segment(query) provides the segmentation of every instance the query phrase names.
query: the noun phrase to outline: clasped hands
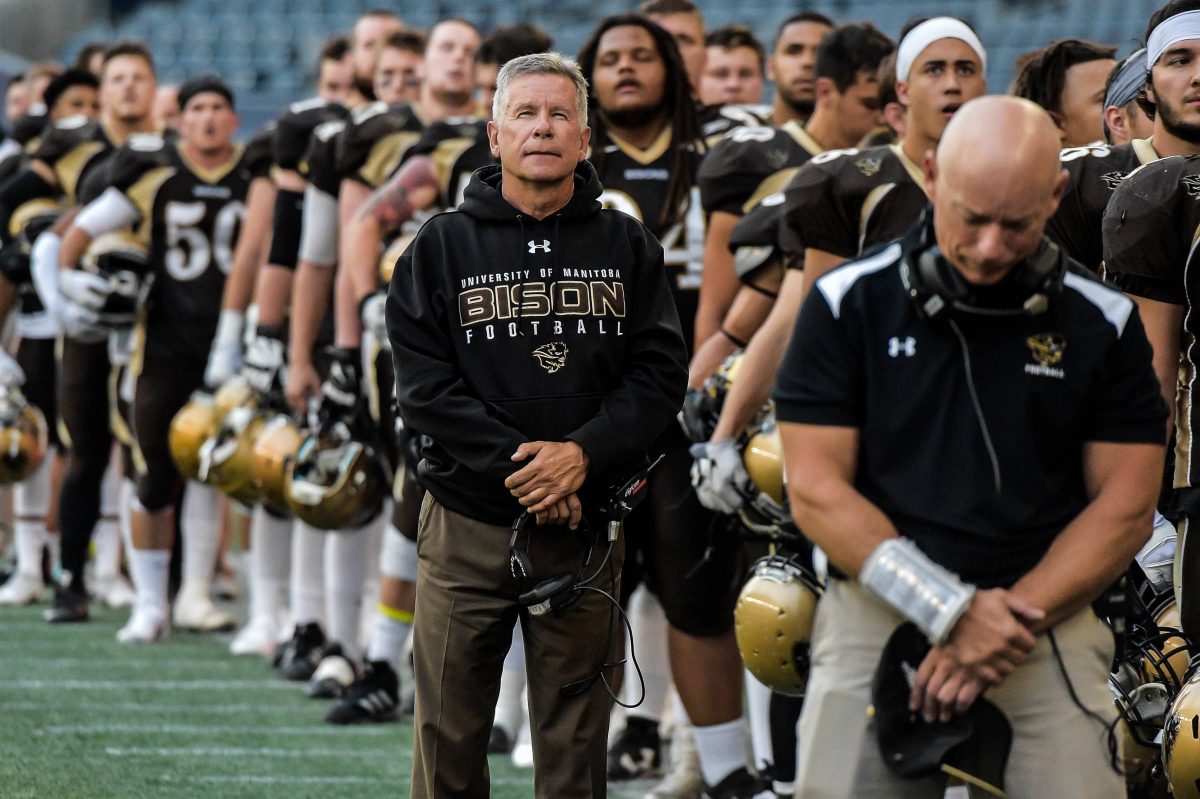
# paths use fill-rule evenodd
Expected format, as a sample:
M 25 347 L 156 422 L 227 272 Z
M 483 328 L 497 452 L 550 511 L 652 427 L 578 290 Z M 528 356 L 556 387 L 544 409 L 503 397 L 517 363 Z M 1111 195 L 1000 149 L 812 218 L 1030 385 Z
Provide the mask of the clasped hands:
M 1045 618 L 1044 612 L 1009 591 L 997 588 L 977 591 L 944 643 L 930 650 L 917 672 L 910 697 L 910 710 L 921 713 L 927 723 L 944 722 L 965 712 L 986 688 L 1003 682 L 1034 648 L 1037 639 L 1029 627 Z
M 528 462 L 505 480 L 505 486 L 527 511 L 533 514 L 537 524 L 566 524 L 574 530 L 581 520 L 582 508 L 576 493 L 583 484 L 590 460 L 582 447 L 574 441 L 556 442 L 534 441 L 521 444 L 511 458 L 515 463 Z

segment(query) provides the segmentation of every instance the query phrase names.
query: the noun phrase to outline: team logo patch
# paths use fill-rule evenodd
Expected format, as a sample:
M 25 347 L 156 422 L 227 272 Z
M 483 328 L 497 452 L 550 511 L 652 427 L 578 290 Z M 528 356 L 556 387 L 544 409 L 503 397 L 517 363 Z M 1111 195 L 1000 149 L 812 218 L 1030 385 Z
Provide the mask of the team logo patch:
M 1182 182 L 1185 188 L 1187 195 L 1193 199 L 1200 198 L 1200 175 L 1190 175 L 1183 178 Z
M 1034 363 L 1026 363 L 1024 371 L 1028 374 L 1062 379 L 1066 375 L 1060 366 L 1066 346 L 1065 339 L 1058 333 L 1044 333 L 1028 337 L 1025 342 L 1029 349 Z
M 1101 175 L 1101 179 L 1110 190 L 1115 190 L 1126 177 L 1127 173 L 1117 171 L 1113 171 Z
M 564 367 L 569 350 L 564 342 L 550 342 L 535 349 L 532 354 L 537 360 L 540 366 L 545 369 L 548 373 L 552 374 Z
M 872 177 L 878 173 L 882 165 L 882 158 L 876 157 L 865 157 L 865 156 L 855 161 L 855 165 L 864 176 Z

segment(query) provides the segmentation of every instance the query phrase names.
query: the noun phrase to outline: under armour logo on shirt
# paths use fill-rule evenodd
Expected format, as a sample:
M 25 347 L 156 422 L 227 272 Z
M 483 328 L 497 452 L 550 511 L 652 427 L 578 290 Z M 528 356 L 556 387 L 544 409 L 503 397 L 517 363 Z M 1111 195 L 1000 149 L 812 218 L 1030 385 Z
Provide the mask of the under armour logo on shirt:
M 893 335 L 888 342 L 888 353 L 891 358 L 898 358 L 902 354 L 906 357 L 914 357 L 916 353 L 916 339 L 912 336 L 908 336 L 902 339 Z
M 533 254 L 539 251 L 547 253 L 551 251 L 549 240 L 543 240 L 542 244 L 537 244 L 534 240 L 528 241 L 529 253 Z

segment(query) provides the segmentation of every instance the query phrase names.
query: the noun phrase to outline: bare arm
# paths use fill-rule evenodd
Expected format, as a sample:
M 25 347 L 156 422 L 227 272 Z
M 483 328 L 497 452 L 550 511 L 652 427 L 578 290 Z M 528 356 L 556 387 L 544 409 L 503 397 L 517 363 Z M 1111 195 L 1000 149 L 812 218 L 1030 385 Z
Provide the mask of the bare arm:
M 729 248 L 731 233 L 739 217 L 723 211 L 713 211 L 708 222 L 703 261 L 702 278 L 698 309 L 695 322 L 695 341 L 705 341 L 717 332 L 722 320 L 734 299 L 739 286 L 734 267 L 734 257 Z
M 721 325 L 712 335 L 697 348 L 689 368 L 689 388 L 700 388 L 711 373 L 716 370 L 724 359 L 739 347 L 729 336 L 748 343 L 766 321 L 775 302 L 773 298 L 753 289 L 742 287 L 736 296 Z
M 1149 538 L 1162 470 L 1163 447 L 1157 445 L 1090 442 L 1085 446 L 1083 467 L 1091 502 L 1060 534 L 1042 560 L 1013 587 L 1012 592 L 1045 611 L 1045 620 L 1033 627 L 1039 632 L 1070 616 L 1093 600 L 1125 570 L 1138 550 Z
M 287 396 L 290 404 L 297 410 L 303 410 L 308 398 L 320 390 L 320 381 L 313 364 L 314 348 L 321 325 L 329 306 L 329 298 L 335 275 L 334 268 L 319 266 L 303 259 L 298 263 L 293 285 L 288 354 L 289 362 Z
M 358 311 L 358 303 L 361 298 L 356 295 L 356 283 L 353 278 L 350 258 L 360 254 L 354 251 L 361 246 L 355 240 L 356 236 L 348 230 L 350 221 L 369 196 L 370 189 L 357 181 L 343 180 L 338 198 L 339 218 L 339 227 L 343 232 L 339 239 L 339 262 L 334 292 L 335 324 L 335 343 L 341 347 L 358 347 L 361 341 L 362 327 Z M 376 240 L 375 253 L 377 257 L 378 244 Z
M 788 270 L 781 287 L 779 296 L 766 321 L 748 345 L 738 376 L 725 402 L 721 416 L 713 435 L 713 441 L 736 438 L 767 400 L 777 372 L 785 354 L 808 286 L 825 273 L 844 262 L 842 257 L 810 249 L 805 253 L 805 270 Z
M 1171 436 L 1175 419 L 1179 361 L 1185 308 L 1182 306 L 1130 295 L 1136 302 L 1149 341 L 1153 351 L 1153 366 L 1169 411 L 1167 430 L 1167 440 Z
M 68 269 L 77 268 L 84 254 L 92 241 L 92 237 L 85 231 L 72 223 L 63 235 L 60 251 L 59 262 L 61 268 Z
M 269 179 L 259 178 L 251 182 L 246 201 L 247 210 L 233 255 L 232 267 L 224 288 L 221 309 L 244 312 L 252 299 L 260 265 L 263 261 L 268 250 L 275 197 L 275 186 Z

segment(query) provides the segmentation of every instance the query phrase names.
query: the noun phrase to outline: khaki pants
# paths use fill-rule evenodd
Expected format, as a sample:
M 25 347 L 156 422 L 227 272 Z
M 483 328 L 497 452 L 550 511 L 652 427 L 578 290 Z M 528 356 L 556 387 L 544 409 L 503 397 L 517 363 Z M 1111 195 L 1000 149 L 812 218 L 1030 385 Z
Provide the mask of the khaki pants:
M 795 795 L 809 799 L 841 797 L 898 799 L 902 797 L 941 799 L 947 786 L 944 776 L 913 781 L 899 778 L 886 768 L 866 716 L 872 679 L 886 640 L 904 619 L 851 581 L 832 580 L 818 607 L 813 634 L 813 665 L 799 728 L 799 757 Z M 985 696 L 1003 711 L 1013 728 L 1013 744 L 1005 776 L 1005 787 L 1011 799 L 1042 799 L 1046 797 L 1087 797 L 1091 799 L 1122 799 L 1125 795 L 1123 779 L 1110 767 L 1106 733 L 1097 721 L 1084 715 L 1073 703 L 1047 636 L 1041 635 L 1031 656 L 999 687 L 988 690 Z M 1076 695 L 1089 710 L 1108 721 L 1116 715 L 1107 682 L 1113 651 L 1113 636 L 1089 608 L 1054 627 L 1055 637 Z
M 600 679 L 578 696 L 562 696 L 561 686 L 593 675 L 600 663 L 614 660 L 625 631 L 609 602 L 598 593 L 584 592 L 580 601 L 561 615 L 530 616 L 516 601 L 525 589 L 510 575 L 508 560 L 510 529 L 474 521 L 444 508 L 427 493 L 422 506 L 417 544 L 419 559 L 413 644 L 416 687 L 412 797 L 489 797 L 487 749 L 503 663 L 517 620 L 523 625 L 537 797 L 600 799 L 606 795 L 606 746 L 611 699 Z M 538 580 L 578 571 L 588 544 L 564 528 L 533 528 L 527 550 Z M 623 537 L 613 547 L 611 572 L 608 566 L 591 585 L 617 596 L 623 552 Z M 585 572 L 588 576 L 598 568 L 604 552 L 600 547 Z

